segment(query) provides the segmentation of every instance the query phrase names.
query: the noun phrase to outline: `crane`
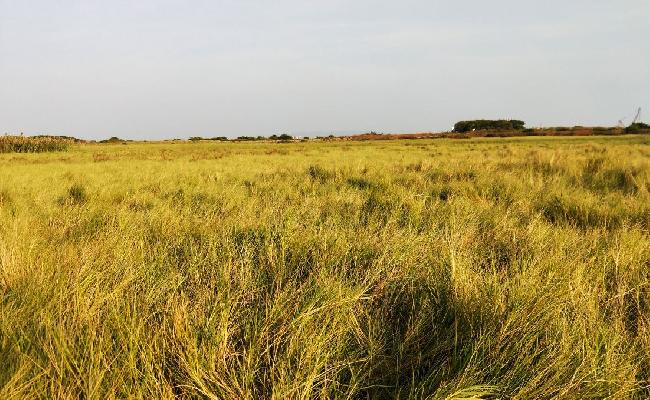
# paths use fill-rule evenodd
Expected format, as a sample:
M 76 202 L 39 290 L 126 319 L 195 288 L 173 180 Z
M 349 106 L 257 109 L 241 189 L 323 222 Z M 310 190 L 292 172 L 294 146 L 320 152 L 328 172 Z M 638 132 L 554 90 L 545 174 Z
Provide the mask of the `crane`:
M 635 116 L 631 124 L 634 124 L 640 121 L 641 113 L 642 110 L 641 107 L 639 107 Z
M 642 110 L 641 107 L 639 107 L 634 118 L 631 123 L 632 124 L 636 123 L 640 121 L 641 113 Z M 618 127 L 622 128 L 625 124 L 624 121 L 629 117 L 625 117 L 618 120 Z

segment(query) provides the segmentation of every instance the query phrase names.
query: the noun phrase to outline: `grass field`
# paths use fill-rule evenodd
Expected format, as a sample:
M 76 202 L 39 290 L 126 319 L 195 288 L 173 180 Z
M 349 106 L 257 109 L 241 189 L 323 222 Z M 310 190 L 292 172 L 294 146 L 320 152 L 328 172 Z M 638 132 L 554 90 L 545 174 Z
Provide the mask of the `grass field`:
M 590 137 L 307 143 L 213 143 L 72 145 L 68 151 L 36 154 L 0 154 L 0 399 L 45 398 L 222 398 L 226 399 L 399 398 L 646 398 L 650 396 L 650 136 Z

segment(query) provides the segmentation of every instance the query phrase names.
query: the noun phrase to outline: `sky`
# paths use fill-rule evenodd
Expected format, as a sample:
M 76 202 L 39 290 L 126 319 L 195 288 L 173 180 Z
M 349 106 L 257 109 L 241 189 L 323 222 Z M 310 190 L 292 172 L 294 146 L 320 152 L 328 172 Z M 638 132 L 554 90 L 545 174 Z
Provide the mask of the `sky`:
M 528 126 L 613 126 L 623 117 L 627 123 L 640 106 L 650 115 L 650 0 L 447 0 L 272 0 L 137 0 L 0 0 L 0 133 L 59 134 L 94 140 L 115 136 L 131 139 L 149 139 L 280 134 L 315 135 L 366 132 L 413 132 L 449 130 L 457 120 L 509 118 L 526 120 Z

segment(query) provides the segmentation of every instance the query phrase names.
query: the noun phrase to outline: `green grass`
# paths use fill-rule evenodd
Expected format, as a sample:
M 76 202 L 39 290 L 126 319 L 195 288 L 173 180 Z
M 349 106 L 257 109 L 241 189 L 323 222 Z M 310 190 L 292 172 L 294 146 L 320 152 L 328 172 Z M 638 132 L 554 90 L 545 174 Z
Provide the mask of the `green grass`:
M 216 143 L 74 145 L 67 153 L 0 154 L 0 398 L 263 398 L 286 399 L 337 398 L 647 398 L 650 394 L 650 139 L 647 135 L 598 138 L 538 138 L 269 144 L 259 143 Z

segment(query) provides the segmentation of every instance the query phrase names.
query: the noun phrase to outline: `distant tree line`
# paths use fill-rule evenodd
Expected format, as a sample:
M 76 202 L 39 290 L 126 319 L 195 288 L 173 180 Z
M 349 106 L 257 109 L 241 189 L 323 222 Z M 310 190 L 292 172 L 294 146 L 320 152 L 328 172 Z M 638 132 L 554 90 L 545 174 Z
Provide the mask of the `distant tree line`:
M 199 141 L 203 140 L 220 141 L 226 141 L 230 140 L 226 137 L 222 137 L 224 136 L 218 137 L 206 138 L 198 136 L 194 136 L 189 138 L 190 141 Z
M 525 122 L 520 120 L 469 120 L 467 121 L 460 121 L 455 124 L 453 132 L 462 133 L 478 130 L 498 130 L 502 131 L 511 130 L 523 130 L 525 126 Z
M 240 136 L 232 140 L 241 141 L 251 141 L 272 140 L 287 141 L 294 140 L 294 137 L 288 134 L 284 134 L 276 135 L 275 134 L 268 137 L 260 136 Z M 230 140 L 226 137 L 220 137 L 206 138 L 198 136 L 194 136 L 189 138 L 190 141 L 213 140 L 211 141 L 227 141 Z
M 283 141 L 292 140 L 294 139 L 293 136 L 286 134 L 282 134 L 278 135 L 272 135 L 268 138 L 271 140 L 279 140 Z
M 101 143 L 124 143 L 131 140 L 129 140 L 121 139 L 121 138 L 113 136 L 108 139 L 98 141 Z
M 609 135 L 624 132 L 629 134 L 640 133 L 650 133 L 650 125 L 642 122 L 634 123 L 625 128 L 607 127 L 598 127 L 586 128 L 581 126 L 540 128 L 525 128 L 525 122 L 521 120 L 489 120 L 481 119 L 475 120 L 458 121 L 454 126 L 452 133 L 466 133 L 478 130 L 477 135 L 484 136 L 510 136 L 523 134 L 528 136 L 532 135 L 561 134 L 590 134 L 581 131 L 589 131 L 594 134 Z M 297 137 L 284 133 L 282 134 L 274 134 L 268 137 L 262 136 L 240 136 L 233 139 L 223 136 L 207 138 L 208 137 L 194 136 L 189 138 L 190 141 L 263 141 L 267 140 L 280 142 L 301 141 L 309 141 L 310 137 Z M 99 143 L 125 143 L 131 141 L 115 137 L 103 140 Z M 77 142 L 84 142 L 75 138 L 63 136 L 47 136 L 43 135 L 34 138 L 57 138 Z M 357 136 L 362 137 L 387 135 L 379 132 L 371 131 Z M 333 134 L 328 136 L 316 136 L 315 140 L 331 140 L 336 138 Z M 458 135 L 458 137 L 466 138 L 472 135 Z M 182 139 L 173 139 L 170 141 L 179 141 Z

